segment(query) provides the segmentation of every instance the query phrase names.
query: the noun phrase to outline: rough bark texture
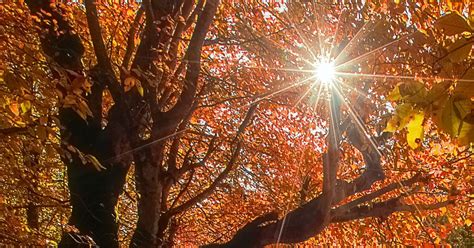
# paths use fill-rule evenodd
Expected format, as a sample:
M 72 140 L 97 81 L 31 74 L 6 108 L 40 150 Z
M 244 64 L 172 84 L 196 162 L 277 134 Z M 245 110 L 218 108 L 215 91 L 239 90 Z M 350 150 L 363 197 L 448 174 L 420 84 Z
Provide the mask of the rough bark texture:
M 169 172 L 163 168 L 164 156 L 164 140 L 148 146 L 143 154 L 138 155 L 137 164 L 137 188 L 141 196 L 138 207 L 139 218 L 136 230 L 131 243 L 131 247 L 153 247 L 162 245 L 164 238 L 164 230 L 168 227 L 170 218 L 167 212 L 167 196 L 169 189 L 174 181 Z M 179 125 L 191 110 L 197 90 L 197 84 L 201 66 L 200 63 L 202 44 L 216 12 L 219 1 L 213 0 L 206 3 L 199 17 L 186 53 L 186 60 L 195 62 L 187 65 L 184 86 L 176 104 L 169 110 L 165 112 L 155 111 L 153 118 L 154 122 L 152 129 L 151 140 L 160 140 L 175 133 Z M 144 39 L 138 49 L 136 62 L 132 64 L 142 70 L 155 71 L 151 63 L 157 54 L 149 53 L 150 49 L 155 51 L 157 47 L 162 49 L 168 45 L 172 31 L 164 32 L 170 29 L 170 22 L 162 21 L 158 23 L 147 21 Z M 144 5 L 148 20 L 157 18 L 162 19 L 172 12 L 175 8 L 172 3 L 156 5 L 143 3 Z M 156 90 L 150 87 L 148 92 L 156 92 Z M 156 29 L 162 30 L 158 35 Z
M 94 115 L 86 121 L 70 108 L 62 108 L 59 112 L 59 118 L 61 125 L 62 147 L 73 146 L 83 153 L 95 156 L 106 170 L 98 171 L 90 165 L 84 164 L 78 155 L 74 153 L 69 156 L 63 156 L 63 160 L 67 168 L 72 210 L 70 224 L 76 226 L 82 234 L 90 236 L 96 244 L 102 247 L 118 247 L 117 234 L 118 229 L 114 210 L 118 197 L 121 192 L 127 170 L 128 164 L 109 159 L 115 156 L 125 141 L 123 136 L 124 130 L 123 122 L 115 121 L 111 123 L 123 123 L 119 125 L 114 124 L 102 129 L 100 125 L 101 119 L 101 98 L 103 89 L 113 78 L 109 68 L 104 69 L 105 65 L 101 65 L 94 68 L 92 94 L 86 97 Z M 51 6 L 49 0 L 26 1 L 32 13 L 50 21 L 55 20 L 58 24 L 59 30 L 64 32 L 55 32 L 52 26 L 45 22 L 41 24 L 42 31 L 41 36 L 41 41 L 44 53 L 52 59 L 63 68 L 70 70 L 68 77 L 69 82 L 82 75 L 83 66 L 81 62 L 84 51 L 81 40 L 57 9 Z M 90 240 L 71 233 L 66 233 L 59 246 L 66 247 L 75 246 L 81 242 L 88 243 Z M 117 113 L 110 118 L 122 118 Z M 51 15 L 41 14 L 41 10 Z

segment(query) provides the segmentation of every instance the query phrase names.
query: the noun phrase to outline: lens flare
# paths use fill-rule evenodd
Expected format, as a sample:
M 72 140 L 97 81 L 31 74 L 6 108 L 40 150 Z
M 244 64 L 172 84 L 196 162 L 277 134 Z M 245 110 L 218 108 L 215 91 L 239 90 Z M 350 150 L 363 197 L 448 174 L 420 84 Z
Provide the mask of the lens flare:
M 332 84 L 334 82 L 336 74 L 335 70 L 335 66 L 333 62 L 325 61 L 323 60 L 316 64 L 314 69 L 314 73 L 317 79 L 322 83 L 328 85 Z

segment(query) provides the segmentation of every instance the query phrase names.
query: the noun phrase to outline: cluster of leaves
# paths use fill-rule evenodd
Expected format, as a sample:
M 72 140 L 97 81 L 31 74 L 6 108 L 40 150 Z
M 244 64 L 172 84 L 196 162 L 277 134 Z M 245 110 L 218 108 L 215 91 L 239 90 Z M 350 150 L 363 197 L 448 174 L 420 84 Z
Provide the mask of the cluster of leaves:
M 23 6 L 1 4 L 0 9 L 2 26 L 0 27 L 2 52 L 0 56 L 1 65 L 0 72 L 0 96 L 1 100 L 0 125 L 3 129 L 1 136 L 1 160 L 0 164 L 1 178 L 0 206 L 1 232 L 0 236 L 3 244 L 46 245 L 55 243 L 61 235 L 62 227 L 67 223 L 68 203 L 68 195 L 66 173 L 57 153 L 59 147 L 58 130 L 59 121 L 54 117 L 57 100 L 52 81 L 47 69 L 48 63 L 41 50 L 37 36 L 30 30 L 34 21 Z
M 301 73 L 273 69 L 298 68 L 307 69 L 304 60 L 311 60 L 311 53 L 327 41 L 350 46 L 335 49 L 333 53 L 347 51 L 339 57 L 341 61 L 349 61 L 401 37 L 407 37 L 365 59 L 343 67 L 342 71 L 400 76 L 396 79 L 355 77 L 344 81 L 349 87 L 343 89 L 346 101 L 359 104 L 342 106 L 344 115 L 354 110 L 361 116 L 369 133 L 381 134 L 384 130 L 394 134 L 383 148 L 388 179 L 376 186 L 381 187 L 416 173 L 429 174 L 433 180 L 408 193 L 401 189 L 383 197 L 380 201 L 407 193 L 406 202 L 417 204 L 455 198 L 458 204 L 430 212 L 420 211 L 413 214 L 399 213 L 384 219 L 367 219 L 333 225 L 307 244 L 361 244 L 400 243 L 418 245 L 424 242 L 466 242 L 472 235 L 472 167 L 472 148 L 468 145 L 474 141 L 473 87 L 469 87 L 474 79 L 472 64 L 473 26 L 471 20 L 456 12 L 449 12 L 460 6 L 431 6 L 396 3 L 368 3 L 355 11 L 344 10 L 347 6 L 335 5 L 290 3 L 286 5 L 222 3 L 202 55 L 203 63 L 201 84 L 212 85 L 202 95 L 201 104 L 191 118 L 189 131 L 181 137 L 178 162 L 188 158 L 194 161 L 202 160 L 210 147 L 216 147 L 217 152 L 207 159 L 207 166 L 198 166 L 169 191 L 175 200 L 168 205 L 180 205 L 209 185 L 209 178 L 215 178 L 229 159 L 229 142 L 238 129 L 248 102 L 261 101 L 249 128 L 240 136 L 245 141 L 237 167 L 214 193 L 196 206 L 177 217 L 174 224 L 177 245 L 193 245 L 228 240 L 240 226 L 263 213 L 276 210 L 282 215 L 320 193 L 322 182 L 322 153 L 325 149 L 328 113 L 323 97 L 314 109 L 318 97 L 311 85 L 298 85 L 280 94 L 271 94 L 301 79 Z M 9 244 L 42 245 L 58 241 L 63 230 L 68 228 L 66 221 L 69 214 L 65 169 L 58 158 L 76 150 L 71 147 L 69 152 L 60 149 L 59 124 L 56 117 L 58 107 L 71 107 L 84 119 L 93 114 L 81 95 L 90 90 L 89 77 L 78 76 L 71 82 L 58 80 L 53 74 L 69 73 L 60 68 L 51 72 L 50 60 L 41 53 L 40 42 L 33 24 L 44 21 L 29 15 L 26 7 L 20 4 L 0 5 L 1 41 L 0 95 L 3 110 L 0 114 L 0 126 L 13 132 L 0 134 L 0 179 L 2 191 L 0 195 L 0 242 Z M 133 23 L 138 5 L 122 5 L 118 8 L 106 4 L 97 6 L 103 34 L 115 72 L 123 76 L 124 91 L 136 90 L 143 97 L 143 87 L 135 77 L 139 72 L 127 72 L 121 63 L 127 55 L 128 30 Z M 127 244 L 131 238 L 137 217 L 134 171 L 130 169 L 124 191 L 116 208 L 122 244 Z M 69 4 L 60 6 L 84 41 L 86 66 L 96 63 L 83 5 Z M 346 142 L 342 148 L 340 179 L 352 180 L 363 168 L 362 156 Z M 84 154 L 85 166 L 100 166 L 93 157 Z M 104 113 L 114 103 L 110 96 L 105 94 Z M 358 89 L 363 89 L 366 98 L 361 102 Z M 172 93 L 183 86 L 170 85 Z M 302 98 L 304 92 L 311 92 L 310 99 Z M 396 103 L 387 108 L 387 99 Z M 168 70 L 161 64 L 161 70 Z M 135 43 L 141 38 L 138 34 Z
M 407 128 L 407 142 L 411 148 L 418 148 L 423 139 L 423 122 L 425 117 L 432 116 L 432 121 L 441 129 L 455 139 L 461 145 L 467 145 L 474 141 L 474 93 L 471 82 L 474 78 L 474 72 L 471 53 L 474 42 L 473 29 L 464 17 L 455 12 L 451 12 L 438 19 L 429 33 L 424 34 L 421 38 L 428 41 L 427 43 L 435 50 L 440 51 L 440 56 L 435 63 L 439 71 L 436 75 L 439 79 L 433 81 L 430 86 L 424 83 L 428 80 L 409 80 L 396 86 L 388 97 L 389 100 L 399 102 L 395 109 L 395 114 L 388 123 L 385 131 L 392 132 Z M 419 42 L 415 37 L 414 42 Z
M 98 169 L 102 168 L 94 156 L 83 154 L 71 145 L 66 151 L 60 147 L 58 107 L 70 107 L 85 119 L 92 114 L 86 101 L 81 96 L 83 92 L 90 92 L 91 83 L 88 77 L 78 75 L 72 82 L 68 82 L 65 75 L 70 73 L 54 64 L 50 59 L 44 56 L 37 32 L 39 23 L 47 21 L 39 17 L 31 15 L 25 4 L 20 3 L 0 4 L 1 20 L 1 44 L 0 92 L 2 112 L 0 110 L 1 146 L 1 215 L 2 224 L 0 237 L 2 244 L 44 245 L 53 245 L 58 242 L 63 232 L 74 229 L 67 225 L 70 212 L 66 170 L 59 156 L 80 155 L 86 166 L 94 166 Z M 124 53 L 127 38 L 125 32 L 133 21 L 135 5 L 123 6 L 117 9 L 103 4 L 101 11 L 107 15 L 114 16 L 117 22 L 106 26 L 105 32 L 112 38 L 107 42 L 114 52 L 112 58 L 116 59 Z M 63 10 L 70 22 L 77 23 L 79 35 L 89 37 L 83 6 L 72 4 L 62 4 L 58 7 Z M 86 49 L 89 53 L 86 63 L 94 63 L 95 58 L 91 50 L 93 44 L 85 43 Z
M 356 75 L 345 83 L 358 88 L 371 88 L 366 93 L 369 101 L 357 101 L 359 94 L 356 89 L 344 89 L 349 102 L 357 102 L 355 107 L 364 120 L 368 122 L 369 133 L 397 132 L 388 142 L 384 167 L 390 179 L 377 186 L 382 186 L 393 180 L 400 180 L 408 174 L 419 172 L 431 174 L 434 181 L 405 201 L 420 204 L 449 198 L 458 200 L 456 207 L 433 212 L 418 212 L 414 215 L 396 214 L 384 220 L 365 220 L 332 226 L 315 240 L 309 242 L 339 244 L 355 243 L 398 243 L 419 245 L 428 242 L 446 242 L 447 235 L 455 228 L 466 225 L 470 226 L 469 206 L 472 181 L 469 167 L 472 151 L 468 144 L 473 138 L 470 134 L 446 136 L 444 127 L 432 124 L 427 117 L 433 112 L 432 108 L 415 101 L 432 101 L 425 96 L 410 97 L 406 91 L 413 92 L 410 85 L 421 84 L 427 92 L 439 80 L 451 85 L 460 85 L 453 78 L 463 79 L 463 74 L 451 72 L 444 74 L 434 69 L 439 66 L 440 58 L 450 53 L 445 49 L 452 43 L 445 43 L 450 38 L 456 38 L 439 25 L 452 15 L 461 16 L 454 12 L 438 19 L 441 14 L 436 6 L 413 6 L 416 12 L 423 11 L 409 19 L 403 15 L 407 8 L 389 7 L 380 15 L 363 11 L 342 17 L 349 21 L 342 27 L 336 43 L 356 37 L 352 45 L 339 59 L 343 61 L 359 57 L 380 47 L 386 48 L 365 59 L 345 66 L 345 70 L 379 75 L 373 81 Z M 322 183 L 320 151 L 324 150 L 324 138 L 327 113 L 325 108 L 318 107 L 314 116 L 308 108 L 315 104 L 316 92 L 310 90 L 310 101 L 297 101 L 311 86 L 296 86 L 284 94 L 272 96 L 273 103 L 265 106 L 259 117 L 264 116 L 265 123 L 255 119 L 254 125 L 260 132 L 249 131 L 252 135 L 246 139 L 257 145 L 251 149 L 258 152 L 252 156 L 254 163 L 244 162 L 246 168 L 240 173 L 236 171 L 236 180 L 251 179 L 243 189 L 251 194 L 254 188 L 265 189 L 259 197 L 271 209 L 279 209 L 283 213 L 301 204 L 301 192 L 305 181 L 309 181 L 310 196 L 317 195 Z M 267 90 L 273 92 L 301 79 L 300 74 L 286 71 L 286 68 L 305 68 L 303 60 L 311 60 L 311 52 L 319 48 L 321 40 L 331 39 L 337 26 L 338 12 L 327 6 L 294 4 L 281 9 L 263 4 L 254 6 L 228 5 L 226 21 L 235 20 L 236 25 L 223 26 L 217 42 L 228 51 L 227 43 L 239 46 L 249 53 L 250 66 L 256 78 L 265 75 L 261 85 L 268 86 Z M 208 212 L 219 214 L 221 222 L 207 222 L 203 243 L 224 239 L 220 231 L 227 227 L 225 223 L 232 223 L 233 211 L 226 215 L 221 215 L 233 204 L 226 204 L 217 209 L 216 201 L 209 201 Z M 361 157 L 346 145 L 340 178 L 351 180 L 361 169 Z M 410 108 L 408 115 L 400 125 L 399 114 L 388 107 L 386 95 L 388 91 L 393 91 L 389 100 L 398 102 L 395 108 Z M 470 57 L 465 56 L 452 67 L 460 70 L 470 68 Z M 242 202 L 246 198 L 238 197 L 238 211 L 253 216 Z M 205 208 L 191 211 L 191 216 L 202 216 L 205 220 L 208 213 Z M 315 13 L 324 13 L 318 17 L 331 24 L 316 28 L 317 23 Z M 363 27 L 364 23 L 355 21 L 358 15 L 368 15 L 368 25 Z M 234 202 L 235 198 L 225 198 L 218 193 L 214 196 L 225 202 Z M 450 221 L 442 223 L 429 215 L 445 217 Z M 441 91 L 444 98 L 453 97 L 453 91 Z M 306 163 L 302 163 L 301 159 L 309 156 L 313 157 Z M 404 192 L 400 191 L 386 196 L 382 200 Z M 362 28 L 363 35 L 355 37 Z M 442 12 L 451 10 L 446 5 Z M 221 63 L 232 63 L 230 58 Z M 257 42 L 247 44 L 250 39 Z M 281 193 L 273 189 L 284 189 Z M 190 235 L 183 230 L 185 237 Z M 431 220 L 419 222 L 426 218 Z

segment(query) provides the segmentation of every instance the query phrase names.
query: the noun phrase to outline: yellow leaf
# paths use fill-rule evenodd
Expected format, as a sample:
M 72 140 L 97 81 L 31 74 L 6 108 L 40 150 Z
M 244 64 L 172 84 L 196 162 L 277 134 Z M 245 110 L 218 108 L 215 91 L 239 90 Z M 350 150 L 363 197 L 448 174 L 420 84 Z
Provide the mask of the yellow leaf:
M 429 91 L 427 95 L 427 102 L 435 102 L 439 100 L 442 100 L 442 98 L 447 96 L 449 91 L 449 89 L 451 86 L 451 82 L 445 81 L 438 83 L 433 85 L 431 89 Z
M 101 164 L 97 159 L 97 158 L 92 155 L 88 154 L 84 156 L 85 160 L 89 162 L 94 166 L 97 171 L 101 171 L 103 169 L 107 169 L 101 165 Z
M 387 97 L 388 100 L 393 101 L 397 101 L 401 99 L 402 97 L 400 93 L 400 90 L 398 86 L 396 86 L 389 94 Z
M 46 243 L 51 246 L 47 246 L 50 247 L 57 247 L 58 245 L 55 241 L 51 240 L 47 240 Z
M 473 83 L 470 81 L 466 81 L 469 80 L 474 80 L 474 68 L 470 68 L 464 75 L 462 79 L 467 80 L 465 81 L 461 81 L 457 83 L 454 92 L 457 96 L 462 96 L 467 98 L 471 98 L 474 97 L 474 90 Z
M 464 223 L 465 225 L 470 226 L 471 226 L 472 222 L 471 220 L 467 218 Z
M 400 130 L 404 128 L 408 123 L 413 113 L 413 106 L 410 104 L 400 104 L 402 105 L 398 105 L 396 108 L 395 114 L 399 117 L 399 121 L 398 130 Z
M 27 100 L 21 103 L 21 109 L 23 114 L 27 112 L 31 109 L 31 102 Z
M 413 112 L 413 108 L 411 104 L 407 104 L 406 103 L 402 104 L 396 106 L 395 112 L 391 119 L 389 120 L 385 129 L 384 128 L 384 132 L 395 132 L 395 131 L 403 129 L 407 124 L 410 120 L 411 115 Z
M 431 147 L 431 152 L 432 154 L 438 156 L 436 155 L 441 155 L 442 151 L 442 146 L 440 144 L 436 144 Z
M 447 212 L 447 208 L 445 207 L 444 207 L 440 208 L 440 209 L 443 215 Z
M 470 124 L 469 122 L 463 121 L 459 127 L 458 142 L 461 146 L 467 145 L 472 142 L 474 142 L 474 125 Z
M 473 102 L 469 99 L 460 99 L 453 102 L 456 111 L 455 112 L 458 117 L 462 120 L 471 114 L 472 110 L 474 110 L 474 106 Z
M 140 81 L 137 80 L 136 85 L 137 90 L 140 95 L 143 96 L 144 94 L 144 90 L 142 86 L 141 85 Z
M 407 141 L 409 146 L 413 149 L 418 148 L 422 140 L 424 132 L 423 123 L 424 118 L 424 114 L 423 112 L 419 112 L 412 116 L 412 118 L 408 124 L 407 127 Z
M 423 83 L 416 81 L 411 80 L 400 84 L 398 86 L 401 97 L 407 102 L 415 103 L 417 104 L 424 103 L 426 100 L 427 91 L 425 86 Z
M 392 132 L 392 133 L 396 131 L 398 126 L 398 118 L 395 116 L 393 116 L 387 123 L 387 125 L 385 129 L 384 128 L 383 132 Z
M 442 122 L 437 124 L 441 124 L 441 126 L 445 132 L 449 134 L 453 137 L 455 137 L 458 135 L 459 131 L 460 124 L 462 120 L 456 115 L 456 112 L 454 104 L 453 99 L 449 99 L 445 104 L 442 110 L 441 115 L 441 119 L 436 119 L 434 120 Z

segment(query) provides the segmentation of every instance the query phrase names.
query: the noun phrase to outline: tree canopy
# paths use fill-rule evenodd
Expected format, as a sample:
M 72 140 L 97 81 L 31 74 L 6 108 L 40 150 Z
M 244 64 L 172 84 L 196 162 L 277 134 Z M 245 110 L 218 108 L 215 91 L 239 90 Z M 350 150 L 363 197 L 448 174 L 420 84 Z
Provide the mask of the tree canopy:
M 94 247 L 257 247 L 286 245 L 448 245 L 466 247 L 474 244 L 474 180 L 473 176 L 474 132 L 474 4 L 469 1 L 408 1 L 404 0 L 330 1 L 243 1 L 209 0 L 77 1 L 23 0 L 0 3 L 0 101 L 0 244 L 25 246 Z

